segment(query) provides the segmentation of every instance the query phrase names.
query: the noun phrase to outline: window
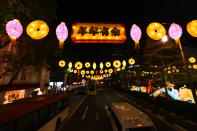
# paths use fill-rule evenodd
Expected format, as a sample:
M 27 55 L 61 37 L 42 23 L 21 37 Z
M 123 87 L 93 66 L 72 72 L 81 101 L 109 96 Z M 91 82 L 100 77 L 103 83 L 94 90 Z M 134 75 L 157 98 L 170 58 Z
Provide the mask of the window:
M 113 111 L 112 109 L 111 111 L 112 119 L 113 119 L 118 130 L 118 131 L 122 131 L 122 126 L 118 119 L 117 118 L 114 112 Z

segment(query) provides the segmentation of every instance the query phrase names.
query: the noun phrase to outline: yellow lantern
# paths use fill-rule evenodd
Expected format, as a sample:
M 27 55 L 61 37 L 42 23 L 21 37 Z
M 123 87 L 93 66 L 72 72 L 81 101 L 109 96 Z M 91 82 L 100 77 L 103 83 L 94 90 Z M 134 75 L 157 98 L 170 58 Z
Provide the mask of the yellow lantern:
M 75 64 L 75 68 L 78 70 L 82 69 L 83 65 L 81 62 L 76 62 Z
M 125 67 L 123 65 L 122 70 L 125 70 Z
M 179 72 L 179 69 L 176 69 L 176 72 Z
M 43 37 L 47 36 L 48 32 L 49 32 L 49 28 L 48 26 L 44 21 L 40 20 L 36 20 L 32 22 L 27 26 L 27 27 L 26 31 L 28 35 L 32 38 L 37 40 L 40 39 L 45 38 Z
M 196 61 L 195 57 L 190 57 L 189 60 L 190 63 L 195 63 Z
M 187 67 L 191 69 L 193 67 L 191 65 L 187 65 L 189 66 Z
M 105 66 L 106 64 L 106 67 L 110 68 L 108 67 L 111 67 L 111 63 L 110 62 L 106 62 Z
M 85 70 L 81 70 L 81 74 L 84 75 L 85 74 Z
M 194 20 L 190 22 L 187 24 L 187 30 L 190 35 L 194 37 L 197 37 L 197 20 Z
M 72 67 L 72 62 L 69 62 L 68 66 L 70 70 Z
M 92 70 L 91 69 L 90 74 L 94 74 L 94 70 Z
M 94 61 L 93 66 L 94 71 L 96 68 L 96 63 Z
M 82 78 L 84 78 L 86 76 L 82 74 Z
M 119 60 L 115 60 L 113 63 L 113 65 L 115 68 L 119 68 L 121 66 L 121 62 Z
M 103 74 L 103 70 L 100 70 L 100 74 Z
M 64 60 L 60 60 L 59 62 L 59 66 L 62 67 L 64 67 L 66 64 Z
M 131 65 L 135 64 L 135 60 L 132 58 L 131 57 L 128 61 L 129 64 Z
M 102 70 L 104 66 L 102 62 L 100 64 L 100 69 Z
M 111 75 L 113 73 L 113 69 L 110 69 L 108 70 Z
M 124 59 L 122 62 L 123 67 L 127 66 L 126 65 L 126 61 Z
M 77 73 L 77 70 L 74 70 L 74 73 Z
M 109 71 L 106 69 L 103 71 L 106 73 Z
M 91 66 L 89 62 L 86 62 L 85 65 L 86 68 L 89 68 Z
M 193 67 L 195 69 L 197 69 L 197 64 L 194 64 Z
M 117 71 L 121 71 L 121 68 L 117 68 Z
M 86 74 L 89 74 L 89 71 L 86 71 Z
M 163 25 L 159 23 L 155 22 L 154 22 L 150 24 L 149 24 L 146 30 L 147 33 L 149 37 L 153 39 L 154 40 L 160 40 L 166 35 L 166 31 Z

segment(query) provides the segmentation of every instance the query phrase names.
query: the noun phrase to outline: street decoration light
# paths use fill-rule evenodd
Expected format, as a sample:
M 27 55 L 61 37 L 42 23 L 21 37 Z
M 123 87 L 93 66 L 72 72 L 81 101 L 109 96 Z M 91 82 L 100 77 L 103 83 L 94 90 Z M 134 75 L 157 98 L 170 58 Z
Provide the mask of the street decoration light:
M 89 71 L 86 71 L 86 74 L 89 74 Z
M 113 73 L 113 69 L 109 69 L 108 71 L 111 75 Z
M 122 63 L 123 67 L 126 67 L 126 60 L 123 60 Z
M 195 57 L 191 57 L 188 59 L 190 63 L 195 63 L 196 62 L 196 58 Z
M 88 68 L 92 65 L 88 62 L 86 62 L 85 65 L 86 68 Z
M 48 26 L 44 21 L 40 20 L 36 20 L 32 22 L 27 26 L 27 27 L 26 31 L 29 36 L 34 39 L 38 40 L 44 38 L 46 35 L 47 37 L 48 31 L 49 33 L 49 28 Z
M 72 62 L 69 62 L 68 66 L 70 70 L 72 67 Z
M 122 70 L 125 70 L 125 67 L 123 65 Z
M 101 73 L 99 74 L 103 74 L 103 70 L 98 71 Z
M 96 63 L 94 61 L 93 66 L 94 71 L 96 68 Z
M 100 69 L 102 70 L 104 66 L 102 62 L 100 64 Z
M 77 73 L 77 70 L 74 70 L 74 73 Z
M 66 63 L 64 60 L 60 60 L 59 63 L 60 68 L 61 67 L 65 67 Z
M 103 71 L 106 73 L 109 71 L 106 69 Z
M 11 41 L 8 46 L 8 51 L 10 51 L 11 47 L 11 45 L 15 43 L 17 38 L 19 38 L 23 32 L 23 28 L 19 20 L 15 19 L 13 20 L 12 20 L 8 22 L 7 21 L 6 27 L 6 31 L 9 36 L 11 40 Z
M 8 22 L 7 21 L 6 27 L 6 31 L 12 41 L 14 41 L 18 38 L 20 37 L 23 32 L 23 28 L 19 20 L 15 19 L 13 20 L 12 20 Z
M 168 37 L 165 35 L 162 39 L 163 42 L 167 42 L 168 41 Z
M 106 67 L 110 68 L 108 67 L 111 67 L 111 63 L 110 62 L 106 62 L 105 66 L 106 64 Z
M 121 62 L 119 60 L 115 60 L 113 63 L 113 65 L 115 68 L 119 68 L 121 66 Z
M 94 74 L 94 70 L 91 70 L 90 73 L 91 74 L 93 75 Z
M 117 68 L 117 71 L 121 71 L 121 68 Z
M 57 26 L 56 31 L 56 35 L 59 41 L 59 47 L 62 48 L 63 48 L 64 42 L 66 40 L 68 36 L 68 30 L 64 22 L 62 22 Z
M 83 65 L 81 62 L 76 62 L 75 64 L 75 68 L 78 70 L 82 69 Z
M 194 64 L 193 67 L 195 69 L 197 69 L 197 64 Z
M 85 74 L 85 70 L 81 70 L 81 74 L 84 75 Z
M 135 64 L 135 60 L 132 58 L 131 57 L 128 61 L 129 64 L 131 65 Z
M 135 49 L 140 49 L 139 41 L 141 38 L 142 33 L 140 28 L 138 28 L 140 27 L 135 24 L 133 24 L 131 30 L 130 31 L 130 35 L 132 39 L 135 43 Z
M 170 37 L 175 40 L 176 44 L 178 45 L 180 42 L 180 38 L 182 35 L 182 30 L 181 26 L 180 26 L 177 24 L 173 23 L 173 25 L 172 23 L 168 31 Z
M 155 22 L 154 22 L 150 24 L 149 24 L 146 30 L 147 33 L 150 38 L 154 40 L 160 40 L 166 35 L 166 31 L 163 25 L 159 23 Z
M 197 20 L 192 20 L 194 21 L 189 22 L 186 27 L 189 34 L 194 37 L 197 37 Z

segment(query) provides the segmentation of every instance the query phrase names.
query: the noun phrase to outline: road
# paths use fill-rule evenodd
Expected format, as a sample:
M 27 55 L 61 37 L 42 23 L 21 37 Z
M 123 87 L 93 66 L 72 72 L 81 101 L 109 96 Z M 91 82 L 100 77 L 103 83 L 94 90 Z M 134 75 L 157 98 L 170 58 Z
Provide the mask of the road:
M 110 121 L 108 116 L 108 112 L 106 108 L 108 106 L 115 102 L 125 102 L 125 100 L 123 99 L 111 90 L 104 90 L 106 91 L 98 92 L 96 96 L 88 96 L 76 111 L 66 123 L 63 123 L 63 125 L 61 129 L 63 131 L 76 131 L 80 130 L 91 131 L 112 131 L 112 129 Z M 172 131 L 176 131 L 173 128 L 164 122 L 156 118 L 152 118 L 152 119 L 156 126 L 158 131 L 167 131 L 165 130 Z

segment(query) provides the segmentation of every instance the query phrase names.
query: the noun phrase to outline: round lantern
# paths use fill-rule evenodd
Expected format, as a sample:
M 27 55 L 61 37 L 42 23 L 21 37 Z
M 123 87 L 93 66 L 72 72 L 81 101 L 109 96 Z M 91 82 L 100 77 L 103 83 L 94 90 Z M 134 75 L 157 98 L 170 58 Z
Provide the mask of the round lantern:
M 56 31 L 56 35 L 59 41 L 59 44 L 60 48 L 63 48 L 64 42 L 67 38 L 68 36 L 68 30 L 64 22 L 62 22 L 57 26 Z
M 129 64 L 131 65 L 135 64 L 135 60 L 132 58 L 131 57 L 128 61 Z
M 121 66 L 121 62 L 119 60 L 115 60 L 113 63 L 113 65 L 115 68 L 119 68 Z
M 90 74 L 94 74 L 94 70 L 92 70 L 91 69 Z
M 193 66 L 194 69 L 197 69 L 197 65 L 195 63 Z
M 98 71 L 101 73 L 99 74 L 103 74 L 103 70 Z
M 194 37 L 197 37 L 197 20 L 194 20 L 190 22 L 187 24 L 187 30 L 190 35 Z
M 89 74 L 89 71 L 86 71 L 86 74 Z
M 102 70 L 104 66 L 102 62 L 100 64 L 100 69 Z
M 122 62 L 123 67 L 126 67 L 126 61 L 124 59 Z
M 123 65 L 122 70 L 125 70 L 125 67 Z
M 103 71 L 106 73 L 109 71 L 106 69 Z
M 111 67 L 111 63 L 110 62 L 106 62 L 105 66 L 106 64 L 106 67 L 110 68 L 108 67 Z
M 180 42 L 180 38 L 182 34 L 182 30 L 181 26 L 180 26 L 177 24 L 173 23 L 173 25 L 172 23 L 168 31 L 170 37 L 175 40 L 177 44 Z
M 190 57 L 189 60 L 190 63 L 195 63 L 196 62 L 196 58 L 194 57 Z
M 59 62 L 59 66 L 62 67 L 64 67 L 66 64 L 64 60 L 60 60 Z
M 81 62 L 76 62 L 75 64 L 75 68 L 78 70 L 82 69 L 83 65 Z
M 163 38 L 166 34 L 166 31 L 163 25 L 159 23 L 155 22 L 154 22 L 150 24 L 149 24 L 146 30 L 147 33 L 150 38 L 154 40 L 159 40 Z
M 89 68 L 91 66 L 89 62 L 86 62 L 85 65 L 86 68 Z
M 85 70 L 81 70 L 81 74 L 84 75 L 85 74 Z
M 9 21 L 6 25 L 6 31 L 10 38 L 10 39 L 14 41 L 15 40 L 20 37 L 23 31 L 23 28 L 19 20 L 15 19 L 11 21 Z
M 130 35 L 133 40 L 134 40 L 135 44 L 135 49 L 139 49 L 140 48 L 139 43 L 139 41 L 141 38 L 142 33 L 140 28 L 138 28 L 140 27 L 135 24 L 133 24 L 131 30 L 130 31 Z
M 94 71 L 96 68 L 96 63 L 94 61 L 93 66 Z
M 74 73 L 77 73 L 77 70 L 74 70 Z
M 109 69 L 108 71 L 111 75 L 113 73 L 113 69 Z
M 68 66 L 70 70 L 72 67 L 72 62 L 69 62 Z
M 38 40 L 44 38 L 46 35 L 47 37 L 48 31 L 49 33 L 49 28 L 48 26 L 44 21 L 40 20 L 36 20 L 32 22 L 27 26 L 27 27 L 26 31 L 29 36 L 34 39 Z

